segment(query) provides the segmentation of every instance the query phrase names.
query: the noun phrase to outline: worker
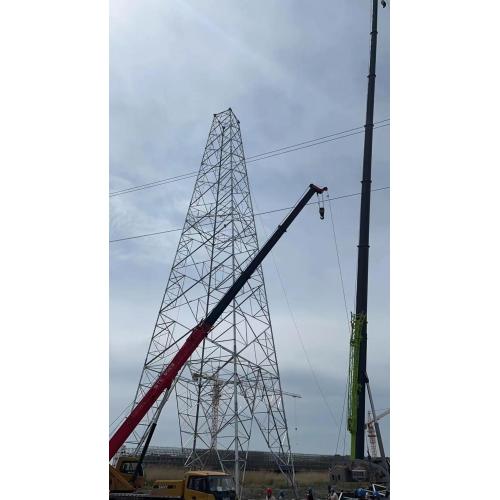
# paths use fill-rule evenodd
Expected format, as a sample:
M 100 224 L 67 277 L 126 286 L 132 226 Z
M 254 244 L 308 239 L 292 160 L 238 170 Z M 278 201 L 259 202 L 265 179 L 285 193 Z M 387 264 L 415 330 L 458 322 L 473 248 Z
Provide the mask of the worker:
M 328 496 L 328 500 L 339 500 L 339 497 L 334 489 L 330 486 L 327 488 L 329 489 Z
M 266 500 L 275 500 L 275 498 L 272 493 L 272 489 L 271 488 L 267 488 L 266 493 Z
M 312 488 L 308 488 L 306 496 L 306 500 L 314 500 L 313 493 L 313 492 Z

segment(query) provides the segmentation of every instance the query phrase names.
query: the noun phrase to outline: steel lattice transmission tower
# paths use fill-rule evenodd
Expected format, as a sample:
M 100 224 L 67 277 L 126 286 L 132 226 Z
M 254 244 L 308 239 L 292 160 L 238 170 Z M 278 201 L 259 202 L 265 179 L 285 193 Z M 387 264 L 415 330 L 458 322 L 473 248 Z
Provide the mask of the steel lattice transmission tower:
M 243 484 L 248 450 L 253 425 L 258 427 L 278 467 L 294 486 L 295 478 L 273 334 L 262 268 L 259 266 L 177 378 L 175 387 L 182 447 L 191 451 L 186 466 L 193 468 L 202 468 L 215 458 L 221 469 L 234 473 L 237 486 Z M 167 363 L 172 359 L 186 335 L 216 304 L 259 249 L 239 122 L 233 111 L 229 109 L 214 116 L 194 190 L 134 401 L 134 406 L 149 388 Z M 161 410 L 170 394 L 164 394 L 137 428 L 129 442 L 139 452 L 152 425 L 156 425 Z

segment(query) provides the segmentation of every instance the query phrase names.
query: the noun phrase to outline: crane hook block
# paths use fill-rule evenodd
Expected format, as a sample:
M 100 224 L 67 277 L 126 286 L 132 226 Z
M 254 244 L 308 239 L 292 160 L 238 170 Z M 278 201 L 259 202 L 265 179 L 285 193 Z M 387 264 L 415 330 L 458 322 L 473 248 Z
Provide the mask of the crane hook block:
M 324 206 L 320 206 L 319 209 L 319 213 L 321 221 L 322 220 L 324 219 L 325 211 L 325 210 Z

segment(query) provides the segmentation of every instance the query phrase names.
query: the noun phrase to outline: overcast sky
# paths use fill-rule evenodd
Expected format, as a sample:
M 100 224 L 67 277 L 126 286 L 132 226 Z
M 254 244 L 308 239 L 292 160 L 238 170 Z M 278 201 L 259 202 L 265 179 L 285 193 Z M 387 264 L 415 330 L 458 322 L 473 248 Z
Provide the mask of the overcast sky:
M 240 120 L 246 157 L 363 125 L 365 117 L 371 2 L 367 0 L 289 1 L 180 0 L 110 1 L 110 191 L 198 170 L 213 114 L 231 107 Z M 267 260 L 264 270 L 283 389 L 303 396 L 299 400 L 286 400 L 292 448 L 296 452 L 335 453 L 347 375 L 349 336 L 330 218 L 320 221 L 315 207 L 307 206 Z M 110 244 L 110 421 L 133 399 L 180 234 L 174 232 Z M 311 182 L 329 187 L 330 197 L 359 192 L 363 146 L 363 134 L 247 164 L 255 211 L 264 211 L 293 205 Z M 389 189 L 372 193 L 368 329 L 368 369 L 377 409 L 389 408 Z M 191 179 L 110 198 L 110 239 L 182 227 L 195 180 Z M 333 201 L 333 212 L 349 310 L 354 308 L 355 280 L 360 201 L 359 196 Z M 389 118 L 389 9 L 380 9 L 375 122 Z M 374 131 L 373 188 L 389 186 L 389 126 Z M 153 444 L 163 446 L 178 446 L 180 442 L 174 397 L 165 407 Z M 293 312 L 320 385 L 337 421 L 332 419 L 305 358 L 277 276 L 275 262 L 282 277 Z M 256 217 L 260 244 L 284 216 L 283 212 Z M 390 450 L 388 416 L 381 424 L 386 450 Z M 338 451 L 343 452 L 344 423 Z M 263 448 L 258 438 L 250 449 Z

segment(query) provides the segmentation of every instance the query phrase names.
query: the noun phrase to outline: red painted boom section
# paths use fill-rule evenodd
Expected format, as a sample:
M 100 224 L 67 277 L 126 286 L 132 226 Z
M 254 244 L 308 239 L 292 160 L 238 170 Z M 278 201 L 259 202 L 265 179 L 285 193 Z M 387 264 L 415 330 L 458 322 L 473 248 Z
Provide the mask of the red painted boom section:
M 201 322 L 193 330 L 189 337 L 174 357 L 170 364 L 144 396 L 141 400 L 113 435 L 109 442 L 109 461 L 115 455 L 126 440 L 164 390 L 169 388 L 179 372 L 198 346 L 207 335 L 213 325 L 211 325 Z

